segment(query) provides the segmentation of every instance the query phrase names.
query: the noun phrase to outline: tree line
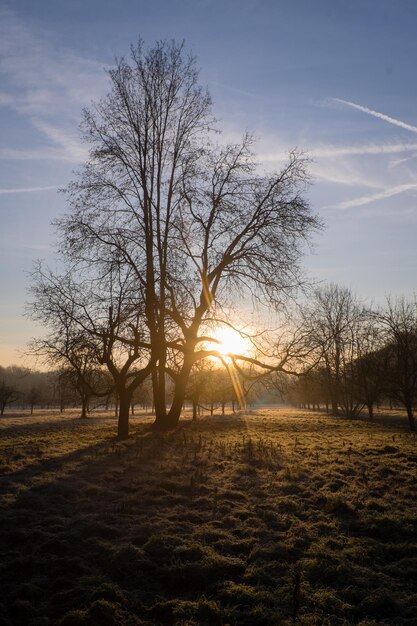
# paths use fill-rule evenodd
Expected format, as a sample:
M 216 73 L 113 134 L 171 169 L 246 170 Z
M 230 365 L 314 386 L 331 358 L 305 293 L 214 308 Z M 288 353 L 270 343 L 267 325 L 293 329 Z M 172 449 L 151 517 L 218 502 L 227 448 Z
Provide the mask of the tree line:
M 97 370 L 94 374 L 95 391 L 91 388 L 92 379 L 83 379 L 79 372 L 68 366 L 60 369 L 44 372 L 14 365 L 7 367 L 0 366 L 0 414 L 4 415 L 8 409 L 30 410 L 31 415 L 38 409 L 53 409 L 62 412 L 68 408 L 75 408 L 80 409 L 80 417 L 86 417 L 90 411 L 99 408 L 117 408 L 118 400 L 105 372 Z M 145 407 L 150 403 L 149 386 L 144 385 L 132 401 L 132 408 L 138 403 Z
M 417 313 L 415 300 L 387 298 L 385 307 L 373 308 L 364 306 L 349 289 L 331 284 L 315 290 L 301 311 L 302 324 L 313 349 L 313 365 L 288 386 L 288 396 L 294 403 L 312 407 L 324 407 L 334 415 L 342 413 L 349 417 L 356 417 L 365 409 L 372 420 L 375 406 L 382 403 L 403 407 L 406 411 L 410 429 L 415 431 L 414 407 L 417 400 Z
M 82 373 L 71 367 L 45 372 L 17 366 L 0 367 L 0 414 L 4 416 L 6 409 L 29 410 L 31 415 L 38 409 L 58 410 L 62 413 L 69 408 L 80 410 L 80 418 L 85 418 L 95 411 L 113 411 L 117 417 L 119 413 L 120 401 L 112 380 L 104 368 L 92 367 Z M 234 385 L 226 368 L 217 366 L 214 362 L 207 362 L 194 368 L 189 378 L 185 394 L 185 403 L 194 420 L 202 414 L 212 414 L 219 409 L 223 415 L 227 410 L 235 411 L 264 397 L 266 392 L 271 398 L 271 390 L 264 383 L 245 385 L 244 378 L 239 381 L 240 395 Z M 148 413 L 154 413 L 151 376 L 137 388 L 132 396 L 129 409 L 132 416 L 138 407 Z M 281 394 L 272 393 L 273 400 L 282 400 Z M 172 394 L 172 389 L 168 384 L 167 394 Z

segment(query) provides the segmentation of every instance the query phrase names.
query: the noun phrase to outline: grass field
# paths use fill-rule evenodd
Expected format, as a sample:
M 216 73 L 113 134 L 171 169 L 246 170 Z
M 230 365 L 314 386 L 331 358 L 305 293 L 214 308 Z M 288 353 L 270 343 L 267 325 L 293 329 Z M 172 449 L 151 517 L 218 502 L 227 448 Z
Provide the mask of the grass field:
M 252 626 L 269 625 L 398 624 L 417 625 L 417 439 L 406 430 L 406 420 L 376 418 L 374 423 L 333 418 L 320 414 L 281 409 L 201 419 L 198 423 L 183 421 L 179 430 L 164 435 L 152 434 L 141 416 L 132 418 L 132 437 L 124 444 L 115 442 L 116 419 L 102 416 L 81 420 L 73 414 L 47 414 L 30 417 L 6 417 L 1 420 L 0 624 L 49 626 L 195 624 Z

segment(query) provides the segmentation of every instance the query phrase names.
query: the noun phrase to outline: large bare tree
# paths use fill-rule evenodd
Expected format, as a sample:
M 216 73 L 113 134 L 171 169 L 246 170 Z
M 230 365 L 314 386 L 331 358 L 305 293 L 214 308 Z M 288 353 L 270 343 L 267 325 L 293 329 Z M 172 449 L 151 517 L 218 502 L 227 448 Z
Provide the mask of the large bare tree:
M 319 225 L 303 196 L 308 180 L 305 160 L 293 152 L 281 172 L 261 175 L 252 151 L 252 140 L 246 135 L 238 145 L 217 145 L 210 96 L 199 85 L 195 59 L 186 53 L 182 44 L 164 41 L 147 50 L 141 42 L 132 48 L 129 60 L 121 59 L 109 73 L 111 87 L 108 96 L 85 111 L 82 126 L 85 140 L 90 144 L 90 156 L 77 178 L 68 188 L 70 211 L 59 223 L 60 242 L 65 262 L 71 267 L 72 281 L 83 292 L 83 275 L 92 271 L 106 277 L 116 263 L 128 273 L 138 297 L 138 317 L 143 328 L 139 336 L 117 335 L 117 339 L 133 350 L 139 346 L 136 358 L 146 362 L 141 369 L 151 370 L 157 426 L 165 428 L 175 425 L 180 416 L 190 370 L 197 361 L 217 353 L 210 332 L 228 307 L 238 298 L 249 297 L 275 307 L 302 282 L 300 262 L 305 241 Z M 173 385 L 172 402 L 167 406 L 166 384 L 170 378 Z M 102 326 L 112 327 L 111 320 Z

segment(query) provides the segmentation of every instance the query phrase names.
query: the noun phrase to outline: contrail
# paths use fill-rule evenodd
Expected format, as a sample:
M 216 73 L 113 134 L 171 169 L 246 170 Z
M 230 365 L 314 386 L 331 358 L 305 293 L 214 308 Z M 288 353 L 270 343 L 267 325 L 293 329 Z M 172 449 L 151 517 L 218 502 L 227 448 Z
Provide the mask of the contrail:
M 53 190 L 59 188 L 56 186 L 47 186 L 45 187 L 41 187 L 19 188 L 12 188 L 0 189 L 0 194 L 26 193 L 37 192 Z
M 355 103 L 341 99 L 337 98 L 332 98 L 333 101 L 341 103 L 358 110 L 380 119 L 394 125 L 410 131 L 416 133 L 417 133 L 417 127 L 413 125 L 406 123 L 402 121 L 379 112 Z
M 350 200 L 344 201 L 334 205 L 330 205 L 323 208 L 330 208 L 345 209 L 362 206 L 373 202 L 379 200 L 385 199 L 409 190 L 417 190 L 417 183 L 410 183 L 388 188 L 380 192 L 360 197 Z

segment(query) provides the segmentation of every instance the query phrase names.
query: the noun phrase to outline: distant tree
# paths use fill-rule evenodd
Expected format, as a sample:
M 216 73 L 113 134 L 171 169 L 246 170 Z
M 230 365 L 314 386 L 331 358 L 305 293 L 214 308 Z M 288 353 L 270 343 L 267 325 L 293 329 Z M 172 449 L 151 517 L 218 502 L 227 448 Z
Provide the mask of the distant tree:
M 200 361 L 195 364 L 191 371 L 188 379 L 186 388 L 185 399 L 191 402 L 192 408 L 192 419 L 196 421 L 200 406 L 201 405 L 208 381 L 208 373 L 205 367 L 204 361 Z
M 5 378 L 0 378 L 0 414 L 3 415 L 5 410 L 6 406 L 13 403 L 18 399 L 20 394 L 17 388 L 12 384 L 7 382 Z
M 293 404 L 297 404 L 292 393 L 294 380 L 298 378 L 282 372 L 273 372 L 264 378 L 262 382 L 265 392 L 266 397 L 274 398 L 275 402 Z
M 229 372 L 227 368 L 223 366 L 217 370 L 216 379 L 216 398 L 218 403 L 220 404 L 222 415 L 225 414 L 226 405 L 231 404 L 237 401 L 236 389 L 234 385 L 234 375 Z
M 51 371 L 50 375 L 51 379 L 52 395 L 52 406 L 58 406 L 61 413 L 63 413 L 68 406 L 76 404 L 75 390 L 73 387 L 73 380 L 72 376 L 68 375 L 67 368 L 61 366 L 61 368 Z
M 73 400 L 74 404 L 81 405 L 81 413 L 80 418 L 86 418 L 89 412 L 91 399 L 98 396 L 104 397 L 108 395 L 109 389 L 102 386 L 105 382 L 97 366 L 90 362 L 89 355 L 90 354 L 83 352 L 81 348 L 71 360 L 67 367 L 62 369 L 60 374 L 61 382 L 67 390 L 73 390 Z
M 7 406 L 17 401 L 22 395 L 22 380 L 28 375 L 29 371 L 28 369 L 17 366 L 10 366 L 5 368 L 0 366 L 0 414 L 3 415 L 6 407 Z
M 135 407 L 138 403 L 143 409 L 147 409 L 152 406 L 152 382 L 150 376 L 142 382 L 136 389 L 133 394 L 131 405 L 131 413 L 134 414 Z
M 25 401 L 29 404 L 30 410 L 31 415 L 33 415 L 35 405 L 39 404 L 42 399 L 42 390 L 40 387 L 32 385 L 28 390 L 25 396 Z
M 387 371 L 387 351 L 383 341 L 383 336 L 380 325 L 372 312 L 366 312 L 361 320 L 361 325 L 358 334 L 357 355 L 353 364 L 354 378 L 355 382 L 354 389 L 356 400 L 367 408 L 369 418 L 373 420 L 374 414 L 374 406 L 381 398 L 384 392 L 385 383 Z
M 342 411 L 346 416 L 354 418 L 358 417 L 363 409 L 365 403 L 360 392 L 363 384 L 362 373 L 359 369 L 358 364 L 361 355 L 366 354 L 366 343 L 370 336 L 367 336 L 368 328 L 368 313 L 354 298 L 350 311 L 350 323 L 346 326 L 341 354 L 340 389 L 339 397 Z
M 314 291 L 313 296 L 306 305 L 303 312 L 304 324 L 312 346 L 317 352 L 318 363 L 322 369 L 323 376 L 322 380 L 330 399 L 332 414 L 337 415 L 342 404 L 346 413 L 353 415 L 357 413 L 358 407 L 353 391 L 354 382 L 353 377 L 353 363 L 358 354 L 357 334 L 363 309 L 350 290 L 334 284 L 330 284 Z
M 325 368 L 318 366 L 308 371 L 305 375 L 295 378 L 293 377 L 285 381 L 287 385 L 283 388 L 283 392 L 292 404 L 299 405 L 304 408 L 311 409 L 319 409 L 323 404 L 327 412 L 329 409 L 329 404 L 328 375 Z
M 385 389 L 391 398 L 405 407 L 407 414 L 410 430 L 415 432 L 416 428 L 413 409 L 416 401 L 417 393 L 417 324 L 416 305 L 414 301 L 408 301 L 404 298 L 394 299 L 388 297 L 385 309 L 381 309 L 375 316 L 380 325 L 385 345 Z
M 24 377 L 20 383 L 21 397 L 22 403 L 30 407 L 31 415 L 33 413 L 35 406 L 46 405 L 51 403 L 52 401 L 50 385 L 50 373 L 31 369 Z
M 225 407 L 230 402 L 234 408 L 236 402 L 239 402 L 239 394 L 241 403 L 244 403 L 244 392 L 241 380 L 241 374 L 236 370 L 231 361 L 227 358 L 221 358 L 219 363 L 215 360 L 203 362 L 201 368 L 202 379 L 203 385 L 201 395 L 202 401 L 212 416 L 216 408 L 220 406 L 223 415 L 225 412 Z M 240 394 L 238 390 L 242 390 Z

